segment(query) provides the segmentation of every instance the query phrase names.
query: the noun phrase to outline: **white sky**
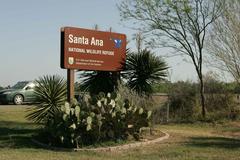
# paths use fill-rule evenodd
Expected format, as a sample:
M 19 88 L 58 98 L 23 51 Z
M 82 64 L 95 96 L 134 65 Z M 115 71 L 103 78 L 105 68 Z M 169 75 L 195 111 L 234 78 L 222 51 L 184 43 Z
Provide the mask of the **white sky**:
M 60 69 L 60 28 L 64 26 L 71 26 L 92 29 L 96 23 L 99 25 L 100 29 L 105 31 L 112 27 L 114 32 L 125 33 L 130 40 L 135 31 L 121 26 L 119 12 L 116 6 L 117 0 L 68 0 L 70 1 L 62 0 L 1 0 L 0 9 L 0 24 L 1 28 L 0 33 L 0 86 L 12 85 L 18 81 L 29 80 L 34 80 L 40 76 L 48 74 L 48 75 L 57 74 L 66 77 L 66 70 Z M 180 80 L 196 80 L 196 74 L 191 64 L 183 62 L 183 57 L 174 57 L 166 60 L 171 69 L 171 80 L 175 81 Z M 135 45 L 132 41 L 129 46 L 133 50 L 135 50 Z M 166 51 L 162 54 L 167 54 L 167 49 Z

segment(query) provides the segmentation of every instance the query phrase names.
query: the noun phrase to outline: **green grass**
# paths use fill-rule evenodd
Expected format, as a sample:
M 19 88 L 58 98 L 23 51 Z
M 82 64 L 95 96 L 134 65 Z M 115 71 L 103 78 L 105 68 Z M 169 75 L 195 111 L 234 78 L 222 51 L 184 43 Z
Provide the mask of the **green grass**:
M 169 139 L 161 143 L 138 148 L 115 152 L 91 152 L 93 151 L 70 152 L 54 151 L 41 148 L 32 143 L 30 139 L 32 134 L 36 133 L 38 131 L 38 127 L 34 124 L 25 120 L 26 108 L 25 106 L 20 107 L 11 105 L 12 106 L 0 106 L 0 160 L 21 160 L 25 159 L 32 160 L 77 160 L 81 159 L 86 160 L 108 160 L 112 159 L 123 160 L 136 160 L 140 159 L 155 160 L 155 159 L 162 160 L 219 160 L 223 159 L 232 160 L 240 160 L 240 122 L 230 123 L 219 125 L 204 124 L 200 123 L 196 124 L 184 124 L 186 125 L 179 124 L 161 125 L 157 127 L 164 131 L 168 132 L 170 135 Z

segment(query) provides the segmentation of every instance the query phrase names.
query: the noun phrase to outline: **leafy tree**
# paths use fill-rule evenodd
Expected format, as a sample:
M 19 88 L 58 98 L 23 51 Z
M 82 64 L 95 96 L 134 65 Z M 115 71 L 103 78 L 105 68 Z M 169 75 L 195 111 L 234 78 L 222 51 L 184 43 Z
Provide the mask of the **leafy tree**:
M 223 13 L 217 21 L 215 21 L 210 35 L 209 38 L 208 49 L 210 53 L 211 56 L 209 60 L 209 63 L 213 66 L 221 70 L 221 71 L 225 71 L 229 73 L 236 81 L 236 82 L 240 83 L 240 28 L 240 11 L 239 13 L 240 7 L 240 1 L 236 0 L 228 0 L 225 6 L 227 6 L 226 7 Z
M 123 73 L 123 77 L 127 79 L 127 83 L 130 88 L 135 90 L 136 91 L 140 94 L 144 93 L 149 94 L 153 92 L 152 85 L 154 84 L 164 80 L 167 76 L 167 69 L 168 69 L 167 65 L 160 57 L 156 56 L 148 50 L 144 49 L 145 50 L 140 51 L 140 53 L 130 53 L 127 55 L 126 64 L 126 69 Z
M 65 104 L 66 99 L 67 89 L 67 85 L 65 80 L 58 76 L 54 75 L 52 76 L 44 76 L 35 81 L 37 85 L 36 86 L 34 90 L 35 92 L 35 99 L 36 107 L 33 108 L 29 110 L 30 112 L 27 116 L 27 118 L 36 122 L 40 122 L 47 123 L 54 119 L 55 115 L 60 111 L 60 107 Z
M 180 53 L 186 56 L 190 59 L 193 64 L 200 82 L 200 90 L 202 110 L 202 116 L 205 117 L 206 109 L 205 110 L 204 87 L 202 72 L 203 51 L 206 34 L 207 30 L 212 23 L 218 18 L 221 12 L 224 0 L 217 4 L 220 0 L 122 0 L 119 6 L 120 14 L 123 20 L 133 20 L 134 24 L 138 24 L 138 29 L 146 33 L 146 35 L 151 35 L 152 39 L 152 44 L 156 46 L 170 47 L 176 51 L 175 54 Z

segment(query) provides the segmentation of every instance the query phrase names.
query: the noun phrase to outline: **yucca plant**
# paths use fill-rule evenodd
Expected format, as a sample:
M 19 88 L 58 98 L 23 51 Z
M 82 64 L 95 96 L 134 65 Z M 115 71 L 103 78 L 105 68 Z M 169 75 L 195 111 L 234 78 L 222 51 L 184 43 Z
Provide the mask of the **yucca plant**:
M 35 94 L 34 95 L 34 101 L 36 105 L 34 108 L 30 109 L 30 113 L 27 116 L 28 119 L 38 123 L 43 122 L 43 123 L 47 123 L 52 120 L 53 120 L 55 116 L 60 110 L 61 106 L 65 103 L 66 99 L 67 89 L 66 81 L 62 78 L 61 77 L 56 75 L 51 75 L 53 76 L 44 76 L 35 81 L 36 85 L 35 89 L 34 90 Z
M 83 90 L 90 92 L 91 95 L 96 95 L 100 92 L 108 93 L 109 92 L 113 92 L 115 87 L 116 87 L 117 83 L 117 82 L 114 78 L 114 76 L 112 72 L 104 71 L 84 71 L 80 73 L 80 78 L 84 79 L 83 80 L 80 87 Z
M 83 80 L 82 81 L 80 87 L 81 91 L 87 91 L 92 95 L 96 95 L 101 92 L 104 92 L 105 94 L 110 92 L 110 93 L 115 91 L 115 90 L 118 86 L 118 82 L 121 81 L 120 76 L 120 71 L 124 69 L 125 67 L 125 60 L 123 60 L 120 62 L 122 67 L 118 69 L 120 70 L 118 71 L 113 72 L 109 71 L 80 71 L 79 78 Z M 127 55 L 129 53 L 129 49 L 127 49 L 126 51 Z
M 149 94 L 152 92 L 152 84 L 160 82 L 166 79 L 167 75 L 167 71 L 168 67 L 166 63 L 159 57 L 153 54 L 150 50 L 145 49 L 140 51 L 138 52 L 140 53 L 130 53 L 127 55 L 126 66 L 125 70 L 122 75 L 127 81 L 128 86 L 132 89 L 133 89 L 140 94 L 144 93 Z

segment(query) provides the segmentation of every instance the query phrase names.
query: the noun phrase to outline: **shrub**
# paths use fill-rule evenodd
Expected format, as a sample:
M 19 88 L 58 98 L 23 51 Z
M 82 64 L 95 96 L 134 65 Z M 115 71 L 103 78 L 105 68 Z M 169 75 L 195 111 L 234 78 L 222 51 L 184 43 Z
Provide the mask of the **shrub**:
M 163 110 L 164 106 L 163 106 L 154 100 L 152 96 L 148 96 L 143 94 L 141 94 L 141 96 L 135 91 L 121 84 L 118 84 L 118 93 L 123 96 L 121 97 L 124 99 L 129 99 L 129 101 L 130 103 L 135 105 L 136 106 L 141 107 L 145 109 L 151 110 L 152 112 L 151 125 L 158 124 L 161 122 L 163 122 L 166 116 L 166 114 Z
M 146 95 L 142 93 L 140 96 L 136 91 L 135 91 L 132 89 L 130 89 L 126 86 L 122 84 L 118 84 L 118 88 L 117 92 L 120 96 L 121 94 L 122 99 L 128 99 L 130 104 L 140 107 L 145 108 L 143 109 L 148 109 L 152 110 L 154 108 L 155 104 L 151 98 L 151 96 Z
M 222 91 L 222 93 L 211 93 L 205 94 L 207 110 L 207 120 L 212 122 L 214 121 L 231 120 L 235 120 L 239 118 L 240 113 L 240 109 L 238 100 L 236 99 L 236 95 L 233 94 L 228 92 L 229 91 Z
M 153 85 L 153 92 L 156 93 L 169 93 L 169 89 L 171 85 L 171 83 L 169 82 L 161 82 L 163 83 L 158 83 Z
M 61 110 L 45 127 L 45 135 L 48 135 L 49 143 L 56 145 L 60 145 L 66 147 L 79 147 L 85 145 L 93 144 L 97 142 L 102 142 L 108 140 L 115 140 L 113 141 L 124 140 L 131 136 L 138 140 L 139 138 L 140 127 L 144 127 L 149 126 L 151 112 L 141 107 L 137 107 L 131 104 L 128 99 L 123 99 L 120 94 L 112 93 L 113 94 L 108 93 L 107 96 L 103 93 L 101 93 L 97 96 L 88 98 L 85 97 L 81 102 L 74 101 L 72 104 L 66 103 L 61 106 Z
M 205 96 L 207 112 L 207 120 L 210 121 L 216 121 L 226 119 L 236 119 L 239 114 L 239 110 L 237 102 L 235 98 L 234 92 L 234 87 L 236 87 L 236 85 L 232 84 L 227 84 L 223 82 L 220 81 L 217 76 L 211 72 L 204 76 L 205 88 Z
M 37 84 L 34 90 L 35 93 L 34 96 L 35 107 L 32 108 L 28 111 L 30 112 L 27 116 L 28 119 L 36 122 L 47 123 L 51 120 L 55 118 L 55 116 L 60 110 L 60 106 L 63 105 L 66 100 L 67 88 L 66 81 L 62 78 L 58 76 L 54 75 L 52 76 L 45 76 L 41 77 L 37 80 L 34 82 Z
M 188 122 L 193 120 L 196 115 L 198 114 L 197 107 L 197 89 L 195 84 L 188 82 L 178 82 L 174 84 L 171 87 L 169 94 L 169 105 L 170 119 L 174 121 L 184 121 Z
M 193 83 L 187 82 L 178 82 L 172 85 L 170 89 L 169 96 L 169 104 L 170 120 L 180 122 L 191 122 L 200 120 L 210 122 L 226 120 L 233 120 L 238 119 L 240 114 L 240 110 L 238 102 L 234 95 L 228 87 L 226 87 L 226 84 L 219 81 L 213 77 L 208 77 L 204 79 L 205 85 L 205 95 L 204 93 L 205 99 L 206 111 L 207 111 L 205 120 L 200 117 L 200 111 L 198 97 L 199 96 L 196 91 L 197 85 Z

